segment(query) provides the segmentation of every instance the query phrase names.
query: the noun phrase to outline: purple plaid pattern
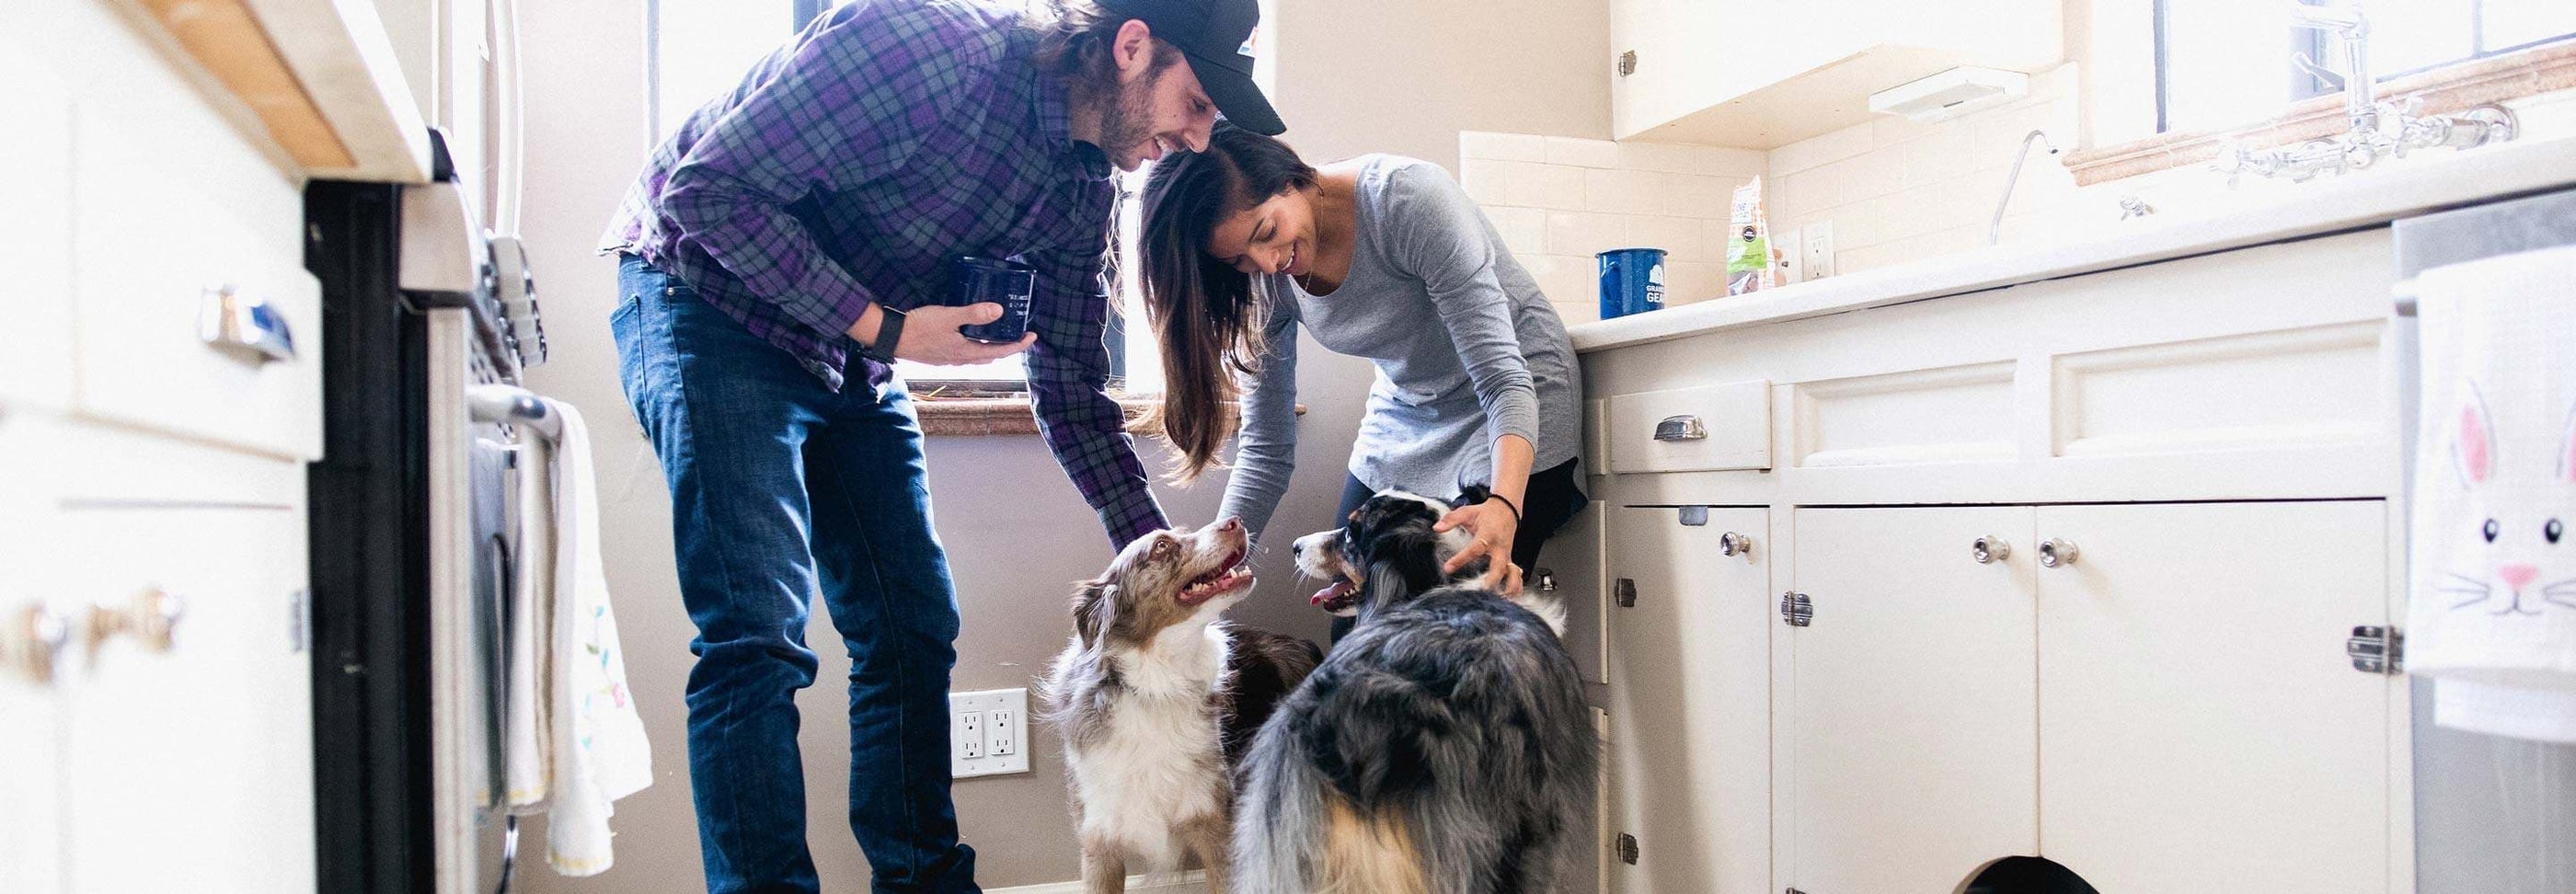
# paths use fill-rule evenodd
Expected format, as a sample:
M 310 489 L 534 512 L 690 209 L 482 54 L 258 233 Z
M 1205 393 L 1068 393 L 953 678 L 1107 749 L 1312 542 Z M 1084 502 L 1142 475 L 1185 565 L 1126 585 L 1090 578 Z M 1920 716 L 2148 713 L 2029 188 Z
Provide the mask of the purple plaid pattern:
M 1107 395 L 1106 298 L 1100 277 L 1115 189 L 1106 157 L 1097 149 L 1070 139 L 1066 87 L 1030 64 L 1035 42 L 1014 9 L 959 0 L 863 0 L 832 11 L 754 67 L 736 89 L 698 109 L 656 150 L 603 237 L 603 251 L 632 251 L 693 286 L 704 299 L 784 351 L 835 390 L 843 386 L 843 370 L 856 361 L 874 387 L 892 380 L 889 368 L 857 356 L 845 333 L 872 301 L 900 310 L 941 302 L 958 256 L 1021 257 L 1039 270 L 1030 324 L 1040 338 L 1027 357 L 1030 392 L 1045 440 L 1118 546 L 1166 524 L 1116 402 Z

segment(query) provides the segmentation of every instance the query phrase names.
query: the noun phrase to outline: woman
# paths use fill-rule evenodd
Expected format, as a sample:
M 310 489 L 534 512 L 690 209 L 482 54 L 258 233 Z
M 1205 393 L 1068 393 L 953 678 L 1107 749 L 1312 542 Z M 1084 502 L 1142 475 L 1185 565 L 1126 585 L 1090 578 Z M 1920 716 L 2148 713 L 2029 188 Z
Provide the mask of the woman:
M 1378 373 L 1352 454 L 1339 519 L 1376 491 L 1394 488 L 1446 499 L 1472 482 L 1489 485 L 1493 499 L 1455 508 L 1440 528 L 1465 528 L 1475 540 L 1449 567 L 1490 558 L 1489 583 L 1514 589 L 1544 540 L 1583 504 L 1577 473 L 1582 418 L 1571 341 L 1553 308 L 1477 207 L 1437 164 L 1373 154 L 1314 169 L 1278 140 L 1219 124 L 1206 151 L 1169 157 L 1154 166 L 1145 189 L 1140 271 L 1150 318 L 1160 333 L 1167 371 L 1162 427 L 1183 458 L 1177 477 L 1187 481 L 1209 467 L 1229 432 L 1229 401 L 1244 398 L 1236 466 L 1220 511 L 1261 532 L 1287 487 L 1294 460 L 1297 327 L 1328 349 L 1371 359 Z

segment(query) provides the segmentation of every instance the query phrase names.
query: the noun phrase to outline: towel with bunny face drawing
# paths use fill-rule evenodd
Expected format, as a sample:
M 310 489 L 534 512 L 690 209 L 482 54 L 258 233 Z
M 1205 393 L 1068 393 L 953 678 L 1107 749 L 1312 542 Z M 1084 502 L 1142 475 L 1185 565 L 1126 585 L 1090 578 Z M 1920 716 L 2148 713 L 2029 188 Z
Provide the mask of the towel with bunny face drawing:
M 2422 341 L 2422 406 L 2413 494 L 2408 670 L 2437 677 L 2437 723 L 2496 733 L 2564 741 L 2576 740 L 2576 542 L 2566 529 L 2576 524 L 2576 247 L 2504 256 L 2425 271 L 2418 280 Z

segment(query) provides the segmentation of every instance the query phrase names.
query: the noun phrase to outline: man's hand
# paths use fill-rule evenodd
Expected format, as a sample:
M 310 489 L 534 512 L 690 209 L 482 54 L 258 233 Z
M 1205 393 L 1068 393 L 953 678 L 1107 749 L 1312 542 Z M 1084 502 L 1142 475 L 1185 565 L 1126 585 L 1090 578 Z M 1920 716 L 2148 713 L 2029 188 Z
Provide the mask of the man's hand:
M 1027 333 L 1017 343 L 993 344 L 967 339 L 959 330 L 961 326 L 994 322 L 1004 314 L 999 303 L 986 302 L 959 307 L 927 305 L 908 312 L 894 352 L 896 358 L 940 366 L 970 365 L 1001 359 L 1027 350 L 1036 340 L 1035 332 Z M 883 307 L 872 304 L 846 334 L 863 344 L 872 344 L 884 314 Z
M 1436 524 L 1434 530 L 1442 532 L 1464 526 L 1473 536 L 1473 541 L 1448 561 L 1443 570 L 1452 575 L 1481 556 L 1489 560 L 1484 582 L 1490 587 L 1505 591 L 1517 585 L 1520 571 L 1509 559 L 1518 521 L 1511 509 L 1499 502 L 1490 500 L 1483 503 L 1455 508 Z

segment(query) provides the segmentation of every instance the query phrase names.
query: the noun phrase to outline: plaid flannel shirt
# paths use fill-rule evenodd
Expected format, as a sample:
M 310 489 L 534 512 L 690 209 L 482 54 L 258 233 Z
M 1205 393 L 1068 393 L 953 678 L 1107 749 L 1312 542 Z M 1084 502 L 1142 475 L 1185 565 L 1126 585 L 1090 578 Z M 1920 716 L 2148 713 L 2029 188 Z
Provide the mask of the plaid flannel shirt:
M 898 310 L 942 303 L 957 256 L 1018 257 L 1039 271 L 1029 322 L 1039 338 L 1027 356 L 1028 384 L 1043 437 L 1118 547 L 1166 524 L 1116 402 L 1105 393 L 1110 361 L 1104 339 L 1109 304 L 1100 279 L 1115 188 L 1106 155 L 1069 135 L 1067 87 L 1033 66 L 1034 34 L 1020 26 L 1019 11 L 974 0 L 862 0 L 832 11 L 754 67 L 738 87 L 697 110 L 656 150 L 603 237 L 602 251 L 632 251 L 694 287 L 704 299 L 784 351 L 836 391 L 855 358 L 873 387 L 887 387 L 892 371 L 856 353 L 846 331 L 872 301 Z

